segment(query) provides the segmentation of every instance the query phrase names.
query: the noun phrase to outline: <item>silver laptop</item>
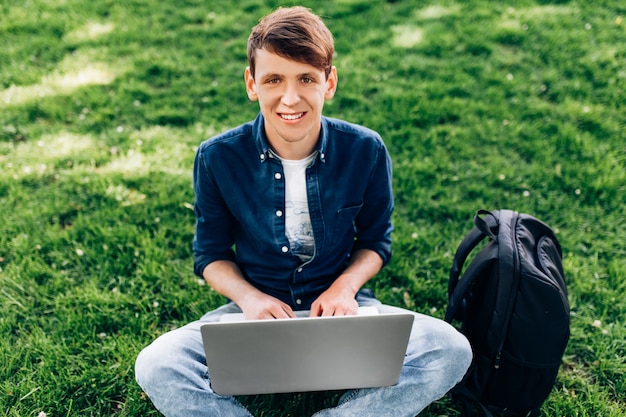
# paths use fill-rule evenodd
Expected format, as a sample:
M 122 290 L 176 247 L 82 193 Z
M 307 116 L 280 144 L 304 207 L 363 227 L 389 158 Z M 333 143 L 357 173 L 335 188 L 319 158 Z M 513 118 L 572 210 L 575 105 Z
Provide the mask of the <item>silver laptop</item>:
M 398 382 L 414 317 L 410 314 L 374 314 L 365 308 L 357 316 L 333 317 L 301 317 L 288 319 L 242 321 L 242 315 L 225 317 L 222 322 L 203 324 L 201 330 L 212 389 L 219 395 L 246 395 L 377 387 L 393 385 Z

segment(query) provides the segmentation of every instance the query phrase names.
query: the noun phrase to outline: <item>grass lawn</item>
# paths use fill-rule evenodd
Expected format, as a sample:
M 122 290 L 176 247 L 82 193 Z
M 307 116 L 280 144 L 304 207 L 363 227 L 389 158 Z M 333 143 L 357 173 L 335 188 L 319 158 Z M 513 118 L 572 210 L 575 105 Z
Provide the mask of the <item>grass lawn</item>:
M 51 416 L 159 416 L 134 381 L 133 362 L 140 349 L 163 332 L 195 319 L 224 300 L 193 275 L 191 245 L 194 223 L 191 172 L 195 148 L 205 138 L 253 118 L 259 107 L 247 101 L 243 81 L 247 34 L 260 17 L 282 3 L 273 0 L 207 1 L 107 0 L 0 0 L 0 414 L 8 417 Z M 562 244 L 572 315 L 572 335 L 555 388 L 542 409 L 542 416 L 626 417 L 626 4 L 616 0 L 525 0 L 504 2 L 437 0 L 302 0 L 302 4 L 322 15 L 336 38 L 339 89 L 324 114 L 366 125 L 380 132 L 393 156 L 396 203 L 393 260 L 371 283 L 382 301 L 441 317 L 445 312 L 447 278 L 456 246 L 471 227 L 475 210 L 507 208 L 535 215 L 555 229 Z M 337 393 L 247 397 L 242 399 L 258 417 L 305 416 L 335 401 Z M 424 416 L 459 416 L 455 407 L 446 397 L 425 410 Z

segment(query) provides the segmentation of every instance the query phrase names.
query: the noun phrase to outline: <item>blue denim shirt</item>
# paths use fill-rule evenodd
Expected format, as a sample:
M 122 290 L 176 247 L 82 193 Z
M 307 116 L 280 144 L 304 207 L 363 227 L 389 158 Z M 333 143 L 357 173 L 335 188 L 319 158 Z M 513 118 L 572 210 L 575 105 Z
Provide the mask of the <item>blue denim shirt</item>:
M 247 280 L 258 289 L 287 303 L 295 310 L 309 309 L 311 304 L 339 276 L 349 263 L 351 254 L 360 249 L 370 249 L 379 254 L 385 265 L 391 256 L 391 215 L 394 207 L 391 179 L 391 161 L 381 137 L 372 130 L 336 119 L 322 117 L 322 127 L 315 160 L 306 170 L 306 184 L 310 216 L 315 242 L 313 258 L 304 263 L 291 251 L 285 228 L 285 184 L 281 162 L 272 156 L 264 131 L 263 117 L 260 113 L 255 120 L 203 142 L 196 153 L 193 181 L 195 196 L 196 230 L 193 245 L 195 258 L 194 271 L 200 276 L 207 265 L 216 260 L 230 260 L 236 262 Z

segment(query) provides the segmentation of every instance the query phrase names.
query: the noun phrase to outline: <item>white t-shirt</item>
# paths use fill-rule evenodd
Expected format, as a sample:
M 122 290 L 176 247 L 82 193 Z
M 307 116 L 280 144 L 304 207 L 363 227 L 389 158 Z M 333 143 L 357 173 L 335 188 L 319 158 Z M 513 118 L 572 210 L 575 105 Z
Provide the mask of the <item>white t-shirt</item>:
M 286 235 L 290 243 L 292 252 L 298 256 L 304 261 L 311 259 L 314 254 L 315 249 L 315 245 L 312 227 L 310 219 L 306 186 L 306 169 L 314 160 L 316 153 L 314 153 L 307 158 L 300 160 L 287 160 L 280 158 L 283 166 L 285 183 L 285 221 Z

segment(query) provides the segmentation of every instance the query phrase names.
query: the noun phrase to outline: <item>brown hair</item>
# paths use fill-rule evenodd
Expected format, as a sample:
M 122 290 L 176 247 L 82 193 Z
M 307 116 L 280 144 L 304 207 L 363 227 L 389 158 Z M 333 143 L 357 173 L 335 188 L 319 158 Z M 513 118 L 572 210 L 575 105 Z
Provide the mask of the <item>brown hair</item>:
M 255 71 L 255 54 L 258 49 L 264 49 L 285 58 L 311 65 L 325 72 L 327 78 L 330 73 L 334 48 L 333 36 L 320 17 L 311 12 L 308 8 L 297 6 L 288 8 L 280 8 L 263 18 L 259 22 L 252 30 L 248 40 L 247 52 L 251 75 L 254 77 Z

